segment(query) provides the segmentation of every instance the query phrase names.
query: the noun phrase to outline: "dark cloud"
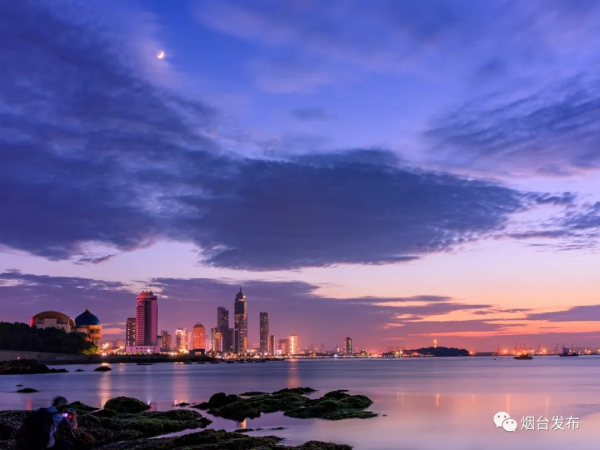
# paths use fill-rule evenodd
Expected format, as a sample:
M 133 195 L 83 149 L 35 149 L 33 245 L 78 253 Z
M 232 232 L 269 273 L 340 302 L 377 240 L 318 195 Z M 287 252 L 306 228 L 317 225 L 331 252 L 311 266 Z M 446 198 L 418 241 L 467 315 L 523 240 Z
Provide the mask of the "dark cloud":
M 426 135 L 433 140 L 439 152 L 473 166 L 495 163 L 514 171 L 533 172 L 557 176 L 571 174 L 577 170 L 596 168 L 600 165 L 600 141 L 597 124 L 600 120 L 600 81 L 580 76 L 546 88 L 536 93 L 516 97 L 510 93 L 505 93 L 498 102 L 488 99 L 470 103 L 436 121 Z
M 160 239 L 173 239 L 198 245 L 207 264 L 238 269 L 267 270 L 352 263 L 379 264 L 409 261 L 432 252 L 446 251 L 501 230 L 511 214 L 531 207 L 531 196 L 498 184 L 405 167 L 391 152 L 376 149 L 345 151 L 333 154 L 310 153 L 285 159 L 254 159 L 225 154 L 205 134 L 219 118 L 218 113 L 201 102 L 184 99 L 145 80 L 116 50 L 111 34 L 96 32 L 92 25 L 69 19 L 49 3 L 0 4 L 0 37 L 5 44 L 0 49 L 0 64 L 8 69 L 0 72 L 0 210 L 9 212 L 0 216 L 0 244 L 56 260 L 70 258 L 81 263 L 97 263 L 118 252 L 147 246 Z M 112 248 L 98 250 L 98 245 Z
M 240 163 L 228 183 L 229 192 L 221 196 L 212 195 L 208 199 L 196 196 L 180 197 L 181 201 L 191 213 L 189 220 L 178 218 L 178 226 L 205 250 L 209 263 L 218 266 L 262 270 L 350 263 L 382 264 L 411 260 L 427 253 L 443 251 L 501 228 L 509 215 L 523 208 L 519 193 L 504 187 L 481 181 L 468 180 L 446 175 L 416 171 L 395 166 L 391 154 L 381 151 L 356 151 L 333 155 L 307 155 L 288 161 L 247 160 Z
M 569 213 L 562 222 L 563 226 L 572 230 L 596 230 L 600 229 L 600 202 L 596 202 L 596 203 L 587 207 L 587 208 Z
M 575 306 L 565 310 L 559 311 L 530 314 L 526 317 L 530 320 L 546 320 L 552 322 L 592 321 L 600 321 L 600 305 L 587 305 L 585 306 Z
M 321 121 L 329 118 L 329 114 L 327 112 L 324 108 L 299 108 L 301 109 L 296 109 L 292 111 L 292 115 L 298 119 L 304 121 Z

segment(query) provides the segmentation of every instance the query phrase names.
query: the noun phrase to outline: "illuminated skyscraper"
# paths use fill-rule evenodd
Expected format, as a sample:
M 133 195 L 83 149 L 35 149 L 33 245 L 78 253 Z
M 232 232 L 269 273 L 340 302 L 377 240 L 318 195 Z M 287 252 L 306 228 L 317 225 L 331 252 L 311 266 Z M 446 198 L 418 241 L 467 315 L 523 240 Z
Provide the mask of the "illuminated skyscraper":
M 270 335 L 269 340 L 269 347 L 268 352 L 270 355 L 274 355 L 276 350 L 276 340 L 274 335 Z
M 232 328 L 229 328 L 229 312 L 226 308 L 222 307 L 217 307 L 217 327 L 221 333 L 222 345 L 221 343 L 222 351 L 225 353 L 234 352 L 234 333 Z
M 126 346 L 135 346 L 136 344 L 136 319 L 135 317 L 133 318 L 127 318 L 126 323 Z
M 289 353 L 289 339 L 280 339 L 279 342 L 279 350 L 280 350 L 282 355 L 285 355 Z
M 216 327 L 211 329 L 211 350 L 215 352 L 222 352 L 223 350 L 223 339 L 222 334 L 218 327 Z
M 175 335 L 175 346 L 174 350 L 178 351 L 183 353 L 188 351 L 188 330 L 185 328 L 177 328 Z
M 234 325 L 234 353 L 238 354 L 242 354 L 246 353 L 247 347 L 247 304 L 246 299 L 240 287 L 240 292 L 235 296 L 234 307 L 235 320 Z
M 193 333 L 192 331 L 193 339 L 193 350 L 204 350 L 206 345 L 205 344 L 205 329 L 203 325 L 198 322 L 193 328 Z
M 298 354 L 299 347 L 298 346 L 298 339 L 297 335 L 293 334 L 292 333 L 289 337 L 289 353 L 290 355 L 294 355 Z
M 260 352 L 264 354 L 269 353 L 269 318 L 268 313 L 264 312 L 260 312 Z
M 172 346 L 172 336 L 166 330 L 162 330 L 161 332 L 160 339 L 160 343 L 161 351 L 163 351 L 167 352 L 171 350 Z
M 222 307 L 218 307 L 217 310 L 217 327 L 219 328 L 226 327 L 224 328 L 229 328 L 229 312 L 226 308 Z
M 150 291 L 143 291 L 137 296 L 136 307 L 136 340 L 135 345 L 140 346 L 157 346 L 158 322 L 158 314 L 157 297 Z
M 353 354 L 352 343 L 352 339 L 351 337 L 347 337 L 345 338 L 344 339 L 344 351 L 346 355 L 351 355 Z

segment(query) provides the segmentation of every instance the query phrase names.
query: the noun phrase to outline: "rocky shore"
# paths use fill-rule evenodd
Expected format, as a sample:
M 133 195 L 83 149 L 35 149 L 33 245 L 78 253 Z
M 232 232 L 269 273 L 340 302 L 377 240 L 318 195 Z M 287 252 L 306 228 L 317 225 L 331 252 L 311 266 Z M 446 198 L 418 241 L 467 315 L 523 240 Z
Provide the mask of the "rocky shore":
M 233 432 L 209 429 L 177 436 L 159 437 L 184 431 L 205 428 L 213 422 L 194 409 L 182 408 L 168 411 L 148 412 L 149 406 L 140 400 L 127 397 L 117 397 L 106 402 L 102 410 L 79 402 L 68 405 L 78 412 L 78 428 L 69 439 L 75 443 L 75 450 L 193 450 L 270 450 L 296 449 L 301 450 L 350 450 L 351 446 L 314 441 L 296 447 L 285 446 L 281 444 L 282 439 L 276 436 L 249 436 L 241 430 Z M 251 392 L 239 395 L 214 394 L 208 402 L 193 406 L 197 409 L 207 409 L 210 414 L 234 420 L 258 417 L 262 413 L 281 411 L 289 417 L 333 420 L 373 417 L 377 415 L 363 410 L 372 404 L 371 400 L 361 395 L 350 395 L 343 391 L 332 391 L 314 400 L 304 395 L 315 391 L 309 388 L 282 389 L 274 393 Z M 19 428 L 31 411 L 0 411 L 0 450 L 18 450 L 17 443 L 27 438 Z

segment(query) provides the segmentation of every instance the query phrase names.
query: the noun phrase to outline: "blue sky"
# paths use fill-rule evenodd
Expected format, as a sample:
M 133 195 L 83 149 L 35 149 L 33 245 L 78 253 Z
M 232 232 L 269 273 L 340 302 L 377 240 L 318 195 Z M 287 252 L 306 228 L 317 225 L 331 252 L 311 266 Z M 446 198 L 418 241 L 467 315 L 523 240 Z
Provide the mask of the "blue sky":
M 235 2 L 64 2 L 11 3 L 1 6 L 0 89 L 0 298 L 3 320 L 24 321 L 41 309 L 58 309 L 74 316 L 87 306 L 101 317 L 108 335 L 121 335 L 137 291 L 150 286 L 160 294 L 160 329 L 214 323 L 216 306 L 231 306 L 239 283 L 244 285 L 251 313 L 250 340 L 258 342 L 258 311 L 268 310 L 275 335 L 299 334 L 302 345 L 324 342 L 330 348 L 350 334 L 358 347 L 377 349 L 442 342 L 478 349 L 527 343 L 552 347 L 566 338 L 580 345 L 596 345 L 599 332 L 597 254 L 600 207 L 598 195 L 600 92 L 599 64 L 600 8 L 596 2 L 395 2 L 279 1 Z

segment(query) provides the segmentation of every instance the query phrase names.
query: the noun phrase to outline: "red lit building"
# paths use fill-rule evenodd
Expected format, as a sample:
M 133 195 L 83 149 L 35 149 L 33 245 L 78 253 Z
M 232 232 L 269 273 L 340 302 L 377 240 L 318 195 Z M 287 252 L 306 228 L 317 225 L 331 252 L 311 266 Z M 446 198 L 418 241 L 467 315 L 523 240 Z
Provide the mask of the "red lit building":
M 158 315 L 157 296 L 154 295 L 152 291 L 143 291 L 137 296 L 136 307 L 136 339 L 135 346 L 157 346 L 158 324 Z

